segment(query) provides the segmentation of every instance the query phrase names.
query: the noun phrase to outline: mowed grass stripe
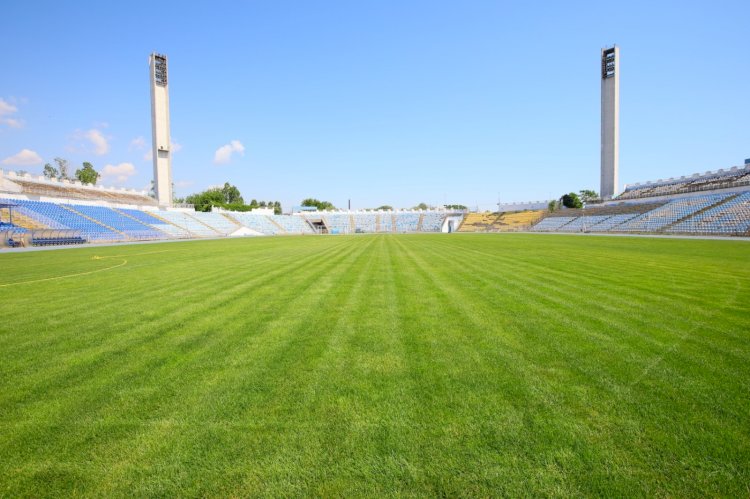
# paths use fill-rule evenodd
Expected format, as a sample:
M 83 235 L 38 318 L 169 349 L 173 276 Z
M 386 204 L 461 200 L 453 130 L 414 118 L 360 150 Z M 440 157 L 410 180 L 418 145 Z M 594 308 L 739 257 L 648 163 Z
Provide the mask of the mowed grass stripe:
M 312 255 L 309 260 L 297 261 L 292 267 L 230 284 L 215 275 L 213 279 L 206 277 L 201 286 L 219 286 L 220 293 L 198 294 L 198 302 L 173 301 L 168 293 L 161 294 L 162 299 L 157 304 L 152 317 L 143 317 L 143 313 L 134 314 L 132 310 L 142 310 L 150 305 L 143 302 L 129 306 L 131 323 L 113 323 L 107 328 L 106 335 L 102 335 L 101 325 L 93 321 L 94 327 L 89 331 L 98 341 L 92 345 L 85 333 L 87 323 L 84 319 L 91 314 L 91 310 L 71 309 L 68 316 L 76 321 L 70 327 L 71 335 L 76 337 L 72 345 L 67 341 L 61 345 L 67 350 L 61 357 L 62 362 L 54 366 L 46 366 L 42 358 L 51 352 L 38 349 L 38 345 L 22 345 L 33 357 L 26 359 L 14 356 L 15 362 L 38 367 L 37 374 L 44 379 L 55 379 L 70 385 L 77 385 L 82 378 L 91 377 L 85 366 L 108 362 L 109 358 L 119 358 L 122 352 L 142 347 L 149 349 L 160 346 L 151 344 L 155 340 L 160 341 L 170 337 L 164 333 L 180 330 L 180 326 L 201 316 L 216 320 L 207 313 L 227 303 L 246 290 L 273 281 L 283 273 L 298 279 L 304 278 L 305 274 L 299 270 L 316 259 Z M 57 368 L 77 371 L 79 375 L 72 377 L 65 372 L 54 372 Z M 19 386 L 20 392 L 34 392 L 34 386 Z M 110 298 L 113 308 L 121 307 L 117 298 Z M 96 309 L 93 315 L 106 314 L 106 310 Z M 18 368 L 14 363 L 10 363 L 5 367 L 9 370 Z M 39 386 L 40 391 L 55 388 L 55 386 Z M 27 374 L 24 380 L 33 381 L 35 376 Z M 159 314 L 163 302 L 166 309 L 165 313 Z M 169 310 L 170 301 L 174 308 Z M 23 331 L 15 331 L 18 336 Z M 307 270 L 314 270 L 314 265 Z M 324 259 L 329 255 L 323 254 Z
M 267 393 L 277 385 L 266 386 L 266 380 L 277 381 L 295 373 L 295 368 L 312 358 L 311 347 L 307 342 L 314 337 L 305 334 L 309 322 L 314 323 L 316 312 L 322 302 L 330 297 L 330 287 L 338 283 L 337 277 L 359 258 L 365 248 L 360 248 L 351 258 L 337 258 L 321 262 L 321 266 L 309 265 L 317 277 L 328 281 L 329 285 L 316 288 L 316 293 L 299 293 L 290 299 L 289 306 L 272 317 L 261 317 L 259 321 L 247 322 L 235 331 L 227 331 L 237 341 L 247 341 L 242 331 L 256 323 L 264 332 L 249 344 L 234 345 L 218 356 L 221 362 L 213 366 L 212 375 L 209 379 L 195 379 L 199 390 L 188 391 L 181 400 L 179 413 L 153 426 L 152 431 L 143 435 L 135 455 L 122 470 L 122 478 L 117 482 L 122 489 L 119 493 L 132 489 L 159 493 L 159 484 L 164 482 L 164 477 L 180 476 L 185 466 L 183 457 L 200 458 L 202 471 L 191 478 L 190 485 L 194 487 L 206 482 L 201 479 L 204 472 L 210 474 L 220 469 L 225 478 L 227 488 L 236 483 L 230 480 L 231 468 L 219 465 L 237 449 L 246 451 L 252 447 L 249 442 L 238 435 L 262 424 L 274 408 L 274 401 L 287 401 L 285 397 Z M 201 441 L 201 453 L 181 452 L 182 444 L 194 445 Z M 240 417 L 245 407 L 260 408 L 261 412 L 253 417 Z M 133 454 L 133 448 L 122 448 L 122 453 Z M 143 461 L 159 465 L 144 467 L 140 465 Z M 182 493 L 199 493 L 189 487 Z M 288 369 L 289 373 L 280 375 L 279 371 Z M 298 287 L 290 286 L 290 290 L 299 291 Z M 119 492 L 103 489 L 103 493 Z M 322 282 L 306 279 L 302 282 Z
M 49 253 L 43 265 L 52 274 L 69 264 L 80 268 L 93 256 L 127 255 L 129 265 L 85 280 L 61 280 L 7 296 L 0 318 L 15 327 L 0 333 L 0 495 L 83 496 L 382 495 L 741 495 L 748 485 L 750 397 L 746 390 L 750 352 L 747 336 L 748 308 L 741 298 L 750 288 L 749 247 L 731 242 L 525 236 L 377 236 L 277 238 L 149 245 L 177 249 L 172 253 L 136 256 L 142 247 L 89 248 Z M 10 274 L 23 279 L 21 264 L 40 255 L 0 255 L 0 266 L 14 261 Z
M 169 346 L 167 345 L 149 345 L 150 347 L 156 349 L 154 350 L 158 352 L 162 351 L 166 356 L 167 352 L 173 353 L 170 351 L 164 351 L 163 346 Z M 293 276 L 297 278 L 301 278 L 303 274 L 302 272 L 293 272 L 288 275 Z M 147 366 L 149 372 L 151 372 L 156 366 L 154 365 L 154 361 L 155 360 L 151 359 L 151 364 Z M 93 374 L 87 372 L 86 375 L 87 376 L 89 380 L 97 380 L 98 382 L 98 377 L 90 375 Z M 125 367 L 128 369 L 126 370 L 130 370 L 134 369 L 133 364 L 128 363 Z M 107 394 L 107 390 L 98 390 L 94 393 L 102 393 L 100 394 L 105 395 Z M 205 335 L 205 338 L 221 338 L 221 336 L 220 335 L 216 336 L 217 335 L 213 336 Z M 184 360 L 181 356 L 176 356 L 176 357 L 173 355 L 171 356 L 179 360 L 180 362 Z M 117 375 L 114 377 L 118 377 L 122 375 L 122 373 L 118 373 L 117 371 L 112 371 Z M 105 366 L 111 371 L 114 366 L 109 365 Z M 164 336 L 159 336 L 160 341 L 164 339 L 166 337 L 168 337 L 168 335 Z M 309 270 L 311 270 L 316 269 L 316 266 L 309 266 Z M 137 370 L 141 368 L 141 366 L 140 366 L 136 363 L 135 367 L 136 369 Z M 317 270 L 319 270 L 319 272 L 325 272 L 325 268 L 322 268 Z M 185 338 L 180 337 L 181 342 L 185 341 Z M 162 334 L 166 333 L 166 331 L 159 331 L 159 333 L 163 333 Z M 108 388 L 106 387 L 94 387 L 97 388 Z M 156 363 L 160 362 L 157 359 Z M 153 337 L 158 335 L 151 335 Z M 120 352 L 121 348 L 117 350 Z M 138 353 L 136 350 L 136 354 Z M 200 327 L 199 329 L 196 330 L 200 330 Z M 200 326 L 199 323 L 198 326 Z M 162 396 L 164 395 L 163 393 Z
M 585 359 L 591 355 L 591 353 L 574 350 L 566 354 L 566 348 L 558 348 L 555 353 L 555 357 L 558 357 L 562 355 L 567 355 L 568 357 L 566 364 L 572 366 L 581 365 L 585 366 L 586 362 Z M 602 374 L 610 371 L 611 362 L 618 363 L 619 356 L 608 356 L 610 361 L 596 363 L 594 368 L 582 374 L 590 376 L 591 382 L 601 378 Z M 569 336 L 568 331 L 564 324 L 560 324 L 555 328 L 554 320 L 547 317 L 545 317 L 545 321 L 549 321 L 550 330 L 555 332 L 562 333 L 561 337 Z M 709 390 L 702 395 L 705 403 L 704 409 L 711 408 L 716 397 L 711 397 L 711 392 Z M 625 389 L 625 392 L 629 392 L 631 387 L 626 384 L 623 388 L 620 384 L 620 380 L 612 379 L 607 381 L 607 384 L 613 384 L 616 390 L 620 390 Z M 736 420 L 732 418 L 727 418 L 720 422 L 730 428 L 737 428 L 735 424 L 734 424 Z M 664 378 L 669 379 L 674 383 L 674 372 L 666 372 Z M 684 363 L 688 361 L 689 356 L 686 356 L 679 361 L 681 362 L 675 362 L 682 368 Z M 452 272 L 446 269 L 448 265 L 440 267 L 438 264 L 437 268 L 441 268 L 441 273 L 444 269 L 447 274 Z M 577 330 L 582 330 L 586 328 L 586 324 L 580 324 L 577 328 Z M 461 303 L 466 303 L 473 302 L 470 300 L 454 300 Z M 711 470 L 710 473 L 718 473 L 726 471 L 721 469 L 719 470 Z M 538 338 L 538 342 L 541 344 L 545 344 L 545 338 Z M 662 387 L 662 389 L 666 388 L 667 392 L 672 386 L 668 384 Z M 745 441 L 744 435 L 738 434 L 737 436 Z M 562 344 L 558 342 L 551 343 L 554 345 L 562 346 Z M 538 305 L 538 298 L 534 298 L 533 302 Z M 442 289 L 443 285 L 436 285 L 435 288 Z M 580 345 L 580 342 L 570 342 L 571 344 Z M 662 351 L 661 354 L 669 354 L 669 351 Z M 559 310 L 558 315 L 564 315 L 559 313 L 564 311 L 563 310 Z M 724 382 L 731 380 L 731 378 L 726 378 Z M 425 259 L 430 259 L 430 256 L 424 256 Z M 602 361 L 608 360 L 605 357 Z M 426 249 L 424 253 L 428 253 Z M 653 389 L 653 387 L 649 387 L 649 389 Z M 671 403 L 674 401 L 666 401 Z M 517 280 L 517 276 L 514 280 Z M 714 398 L 714 401 L 710 400 Z M 479 271 L 479 269 L 474 270 Z M 523 294 L 518 295 L 523 296 Z

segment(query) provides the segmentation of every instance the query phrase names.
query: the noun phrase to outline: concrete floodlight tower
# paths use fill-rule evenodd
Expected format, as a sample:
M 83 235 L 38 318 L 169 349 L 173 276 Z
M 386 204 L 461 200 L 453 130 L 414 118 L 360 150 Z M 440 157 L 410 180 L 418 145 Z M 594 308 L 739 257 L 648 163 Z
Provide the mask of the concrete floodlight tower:
M 611 48 L 602 49 L 601 54 L 601 174 L 600 195 L 602 199 L 610 199 L 618 193 L 619 145 L 619 47 L 615 46 Z
M 150 67 L 151 109 L 152 121 L 152 147 L 154 174 L 154 190 L 159 206 L 172 206 L 172 188 L 171 151 L 170 129 L 168 83 L 167 56 L 154 53 L 149 57 Z

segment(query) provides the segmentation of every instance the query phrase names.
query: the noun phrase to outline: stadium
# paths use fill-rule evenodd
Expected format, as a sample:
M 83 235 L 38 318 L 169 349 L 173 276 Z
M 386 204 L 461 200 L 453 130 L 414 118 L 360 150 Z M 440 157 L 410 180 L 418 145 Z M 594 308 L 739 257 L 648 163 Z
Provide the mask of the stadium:
M 564 207 L 559 200 L 498 203 L 495 212 L 453 206 L 395 209 L 320 209 L 301 205 L 279 214 L 269 207 L 243 211 L 215 207 L 208 212 L 174 200 L 167 55 L 150 54 L 153 192 L 5 170 L 0 177 L 0 497 L 293 497 L 704 496 L 745 497 L 750 493 L 750 305 L 750 163 L 619 186 L 620 47 L 609 46 L 600 53 L 601 149 L 599 196 L 577 207 Z

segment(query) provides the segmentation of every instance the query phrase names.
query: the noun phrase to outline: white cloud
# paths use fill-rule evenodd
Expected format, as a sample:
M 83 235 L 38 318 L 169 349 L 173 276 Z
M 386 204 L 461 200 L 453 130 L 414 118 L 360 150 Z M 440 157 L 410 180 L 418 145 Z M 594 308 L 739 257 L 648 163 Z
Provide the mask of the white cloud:
M 106 164 L 101 173 L 103 179 L 108 178 L 114 178 L 115 182 L 119 183 L 123 183 L 127 181 L 129 177 L 135 175 L 137 171 L 134 165 L 131 163 L 124 162 L 117 165 Z
M 2 118 L 1 120 L 0 118 L 0 123 L 3 123 L 12 128 L 22 128 L 24 123 L 20 120 L 12 118 Z
M 0 116 L 9 115 L 9 114 L 13 114 L 18 111 L 17 107 L 0 98 Z
M 173 153 L 176 153 L 182 150 L 182 145 L 176 142 L 171 142 L 171 149 Z
M 71 138 L 75 143 L 67 146 L 66 151 L 73 153 L 80 153 L 95 154 L 100 156 L 108 153 L 110 149 L 109 140 L 98 128 L 93 128 L 84 132 L 79 129 L 74 131 Z
M 7 158 L 2 161 L 2 164 L 6 165 L 19 166 L 34 166 L 42 164 L 43 160 L 36 152 L 28 149 L 22 149 L 20 152 L 13 156 Z
M 95 129 L 91 129 L 85 133 L 84 137 L 89 140 L 94 147 L 94 153 L 97 155 L 106 155 L 109 151 L 109 145 L 107 140 L 104 136 L 99 130 Z
M 226 164 L 230 162 L 232 157 L 232 153 L 237 153 L 244 157 L 245 148 L 240 141 L 236 140 L 232 140 L 230 143 L 223 146 L 216 150 L 214 160 L 214 164 Z
M 23 121 L 17 118 L 9 117 L 10 115 L 14 114 L 19 110 L 16 106 L 0 98 L 0 125 L 4 124 L 12 128 L 22 128 L 23 124 Z
M 130 141 L 130 150 L 144 150 L 146 146 L 146 141 L 144 137 L 143 136 L 139 136 Z

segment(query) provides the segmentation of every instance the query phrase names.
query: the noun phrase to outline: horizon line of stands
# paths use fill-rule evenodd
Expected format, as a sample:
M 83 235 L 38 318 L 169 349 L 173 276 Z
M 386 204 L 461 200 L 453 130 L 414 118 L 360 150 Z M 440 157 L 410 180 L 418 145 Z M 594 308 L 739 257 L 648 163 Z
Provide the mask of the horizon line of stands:
M 416 232 L 440 232 L 446 217 L 456 215 L 449 212 L 414 211 L 372 212 L 307 212 L 290 215 L 269 215 L 246 212 L 200 212 L 181 210 L 150 210 L 110 206 L 22 199 L 18 196 L 0 198 L 0 202 L 11 206 L 16 219 L 16 224 L 4 222 L 0 228 L 4 241 L 13 245 L 18 242 L 28 245 L 42 244 L 42 238 L 34 236 L 38 231 L 49 230 L 68 231 L 70 244 L 78 244 L 82 240 L 89 242 L 117 242 L 238 236 L 296 234 L 300 235 L 393 232 L 397 233 Z M 6 213 L 0 220 L 10 220 L 10 213 Z

